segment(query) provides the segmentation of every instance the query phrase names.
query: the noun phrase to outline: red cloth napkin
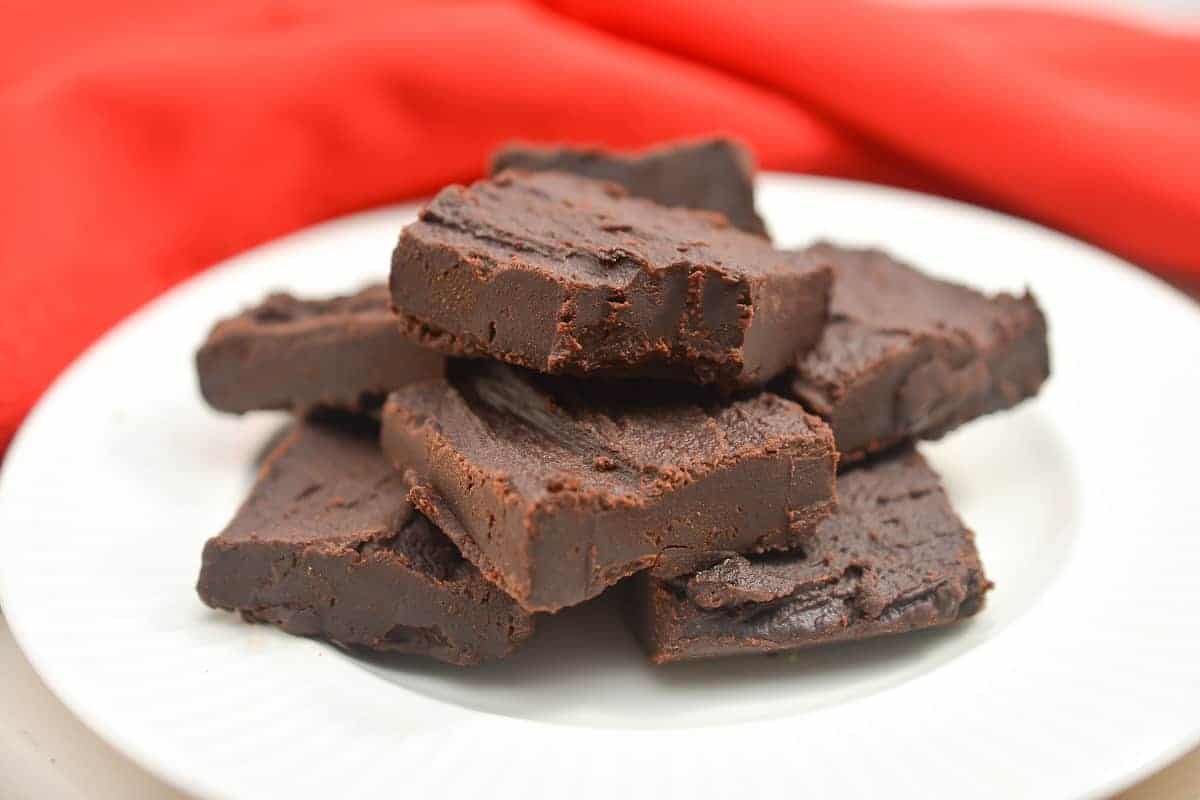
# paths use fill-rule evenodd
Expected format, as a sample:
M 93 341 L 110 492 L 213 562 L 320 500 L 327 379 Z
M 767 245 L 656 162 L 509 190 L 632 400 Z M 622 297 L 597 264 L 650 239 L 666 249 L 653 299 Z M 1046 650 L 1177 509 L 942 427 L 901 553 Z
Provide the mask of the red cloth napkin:
M 863 3 L 667 2 L 648 5 L 576 0 L 541 6 L 519 2 L 427 3 L 380 0 L 170 3 L 151 0 L 11 0 L 0 15 L 0 358 L 0 448 L 52 377 L 114 322 L 177 281 L 248 246 L 333 215 L 423 194 L 479 175 L 491 148 L 509 138 L 598 142 L 630 148 L 685 135 L 726 132 L 750 142 L 765 167 L 876 180 L 961 197 L 1044 221 L 1175 277 L 1200 276 L 1200 40 L 1091 19 L 1039 12 L 926 10 Z

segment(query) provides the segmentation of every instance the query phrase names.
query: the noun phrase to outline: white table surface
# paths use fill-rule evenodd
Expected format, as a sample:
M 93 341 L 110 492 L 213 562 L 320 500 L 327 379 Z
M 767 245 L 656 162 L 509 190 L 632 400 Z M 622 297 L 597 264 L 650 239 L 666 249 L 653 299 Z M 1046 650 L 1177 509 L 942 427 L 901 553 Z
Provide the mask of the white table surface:
M 92 733 L 45 687 L 16 644 L 4 618 L 0 615 L 0 779 L 0 799 L 5 800 L 110 800 L 136 798 L 148 800 L 175 800 L 185 797 L 135 765 Z

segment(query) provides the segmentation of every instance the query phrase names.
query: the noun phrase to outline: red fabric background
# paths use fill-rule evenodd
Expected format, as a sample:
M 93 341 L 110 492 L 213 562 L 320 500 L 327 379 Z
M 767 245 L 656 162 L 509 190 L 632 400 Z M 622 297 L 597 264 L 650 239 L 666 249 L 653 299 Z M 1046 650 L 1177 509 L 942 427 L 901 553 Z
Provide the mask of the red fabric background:
M 918 10 L 877 4 L 675 0 L 652 5 L 583 0 L 537 5 L 518 2 L 422 3 L 377 0 L 189 3 L 148 0 L 10 0 L 0 14 L 0 201 L 0 450 L 35 399 L 72 358 L 120 318 L 177 281 L 248 246 L 333 215 L 425 193 L 478 175 L 491 148 L 510 137 L 597 142 L 630 147 L 685 135 L 727 131 L 749 141 L 766 167 L 869 179 L 965 198 L 1054 225 L 1177 279 L 1200 279 L 1200 40 L 1090 19 L 1027 11 Z

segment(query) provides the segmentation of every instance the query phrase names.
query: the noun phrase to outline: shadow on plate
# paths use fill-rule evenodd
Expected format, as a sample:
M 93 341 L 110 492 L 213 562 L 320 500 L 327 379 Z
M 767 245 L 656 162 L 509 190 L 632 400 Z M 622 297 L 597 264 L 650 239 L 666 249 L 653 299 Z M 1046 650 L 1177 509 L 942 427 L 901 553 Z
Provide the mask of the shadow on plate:
M 592 727 L 686 727 L 737 722 L 814 708 L 881 690 L 914 677 L 966 650 L 981 637 L 965 634 L 987 620 L 971 620 L 949 628 L 771 655 L 756 654 L 715 660 L 656 666 L 649 663 L 621 618 L 619 591 L 612 591 L 597 599 L 539 620 L 538 632 L 524 648 L 507 660 L 464 669 L 410 656 L 341 651 L 350 661 L 382 679 L 443 702 L 505 716 Z

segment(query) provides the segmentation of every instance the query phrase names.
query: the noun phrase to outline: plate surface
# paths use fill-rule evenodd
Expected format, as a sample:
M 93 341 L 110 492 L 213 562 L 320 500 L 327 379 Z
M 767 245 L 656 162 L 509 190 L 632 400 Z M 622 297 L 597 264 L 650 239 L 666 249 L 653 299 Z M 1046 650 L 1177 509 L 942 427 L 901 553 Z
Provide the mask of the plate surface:
M 196 389 L 191 356 L 216 316 L 233 312 L 274 287 L 309 293 L 341 291 L 384 277 L 394 236 L 413 208 L 387 209 L 337 220 L 251 251 L 177 288 L 123 322 L 63 375 L 19 432 L 0 477 L 0 602 L 18 640 L 48 684 L 88 725 L 156 774 L 196 795 L 228 798 L 392 795 L 521 797 L 758 796 L 772 790 L 821 797 L 935 796 L 1066 797 L 1100 795 L 1132 782 L 1200 740 L 1200 497 L 1192 453 L 1200 444 L 1200 313 L 1191 302 L 1107 254 L 1025 222 L 942 200 L 848 182 L 770 175 L 761 180 L 759 204 L 781 243 L 799 245 L 819 235 L 852 244 L 879 244 L 935 273 L 994 290 L 1033 287 L 1050 316 L 1054 376 L 1039 399 L 924 447 L 977 538 L 995 590 L 983 615 L 954 629 L 792 655 L 653 668 L 645 664 L 605 598 L 545 620 L 535 641 L 510 661 L 465 671 L 405 658 L 360 658 L 204 608 L 193 591 L 202 543 L 224 525 L 252 481 L 254 456 L 283 421 L 275 414 L 224 417 L 206 409 Z

